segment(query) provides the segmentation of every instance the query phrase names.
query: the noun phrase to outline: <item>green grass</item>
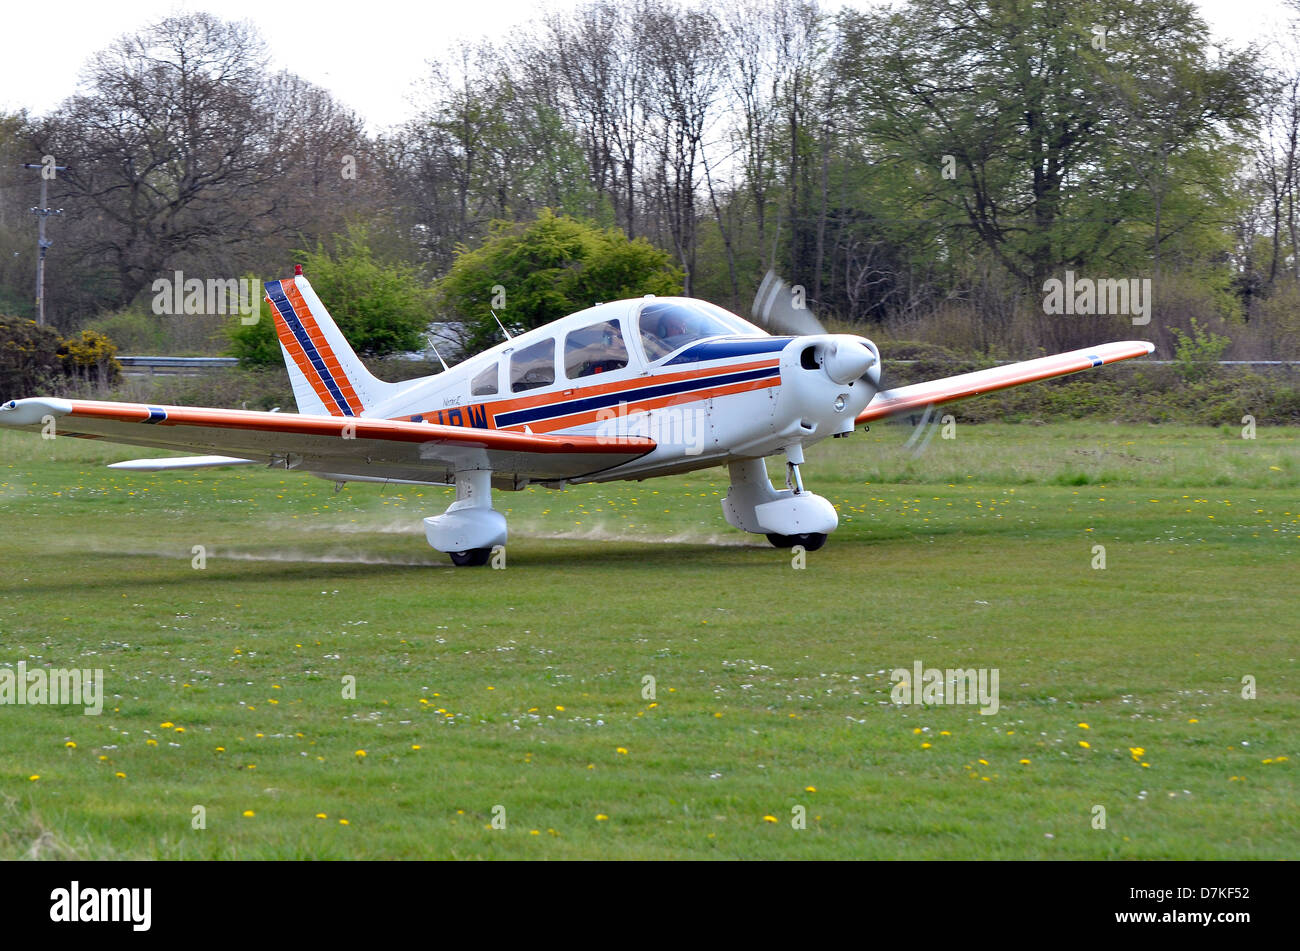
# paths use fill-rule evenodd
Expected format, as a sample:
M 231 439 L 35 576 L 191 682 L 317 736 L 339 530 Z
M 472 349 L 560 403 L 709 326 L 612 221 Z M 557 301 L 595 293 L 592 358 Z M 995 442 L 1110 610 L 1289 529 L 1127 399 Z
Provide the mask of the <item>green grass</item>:
M 839 506 L 841 529 L 797 571 L 790 555 L 726 527 L 717 503 L 727 488 L 721 469 L 652 482 L 496 495 L 512 529 L 507 570 L 453 569 L 425 545 L 419 518 L 443 510 L 450 490 L 331 485 L 299 474 L 250 469 L 148 475 L 105 470 L 101 463 L 142 454 L 127 447 L 0 433 L 0 663 L 104 668 L 108 698 L 99 718 L 70 707 L 0 706 L 0 857 L 300 858 L 1293 858 L 1300 843 L 1295 801 L 1300 440 L 1294 431 L 1263 428 L 1252 442 L 1228 430 L 1079 423 L 1042 426 L 962 426 L 915 457 L 902 448 L 908 427 L 884 426 L 811 449 L 804 480 Z M 1000 671 L 1000 710 L 891 704 L 889 670 L 921 660 L 927 667 L 989 667 Z M 807 829 L 791 828 L 793 806 L 806 808 Z M 1093 570 L 1093 545 L 1105 546 L 1106 570 Z M 1256 678 L 1258 698 L 1241 698 L 1245 675 Z M 206 568 L 192 568 L 194 545 L 206 546 Z M 193 807 L 206 808 L 206 829 L 192 829 Z M 356 700 L 342 697 L 344 676 L 356 677 Z M 491 829 L 494 806 L 504 806 L 506 829 Z M 1091 827 L 1095 805 L 1106 808 L 1106 829 Z M 655 701 L 643 696 L 643 677 L 655 678 Z

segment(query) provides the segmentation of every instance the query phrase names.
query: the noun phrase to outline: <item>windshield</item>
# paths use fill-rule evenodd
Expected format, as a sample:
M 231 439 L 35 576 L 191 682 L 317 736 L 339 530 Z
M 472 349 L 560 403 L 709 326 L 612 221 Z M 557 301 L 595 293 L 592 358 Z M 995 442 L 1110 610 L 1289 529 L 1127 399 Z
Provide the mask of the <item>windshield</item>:
M 638 319 L 640 335 L 648 362 L 652 362 L 698 340 L 716 336 L 735 335 L 762 335 L 762 331 L 723 309 L 703 301 L 653 301 L 643 306 Z

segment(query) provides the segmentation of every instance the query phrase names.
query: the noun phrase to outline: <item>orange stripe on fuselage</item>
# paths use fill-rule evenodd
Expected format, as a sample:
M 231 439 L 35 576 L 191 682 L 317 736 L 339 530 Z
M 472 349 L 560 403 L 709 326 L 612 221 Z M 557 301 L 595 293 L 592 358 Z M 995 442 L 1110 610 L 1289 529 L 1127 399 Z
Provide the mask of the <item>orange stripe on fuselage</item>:
M 509 412 L 664 384 L 778 366 L 779 357 L 734 365 L 726 365 L 648 376 L 640 376 L 607 383 L 576 383 L 565 389 L 536 395 L 501 399 L 415 414 L 402 418 L 411 419 L 417 416 L 449 426 L 448 413 L 459 412 L 466 421 L 471 417 L 470 409 L 485 411 L 488 428 L 496 429 L 495 416 Z M 728 384 L 643 400 L 633 400 L 625 405 L 623 413 L 628 414 L 781 385 L 780 375 L 769 378 Z M 609 419 L 608 415 L 601 417 L 601 413 L 619 412 L 614 406 L 562 415 L 534 422 L 502 427 L 501 431 L 523 431 L 526 425 L 532 432 L 545 433 Z

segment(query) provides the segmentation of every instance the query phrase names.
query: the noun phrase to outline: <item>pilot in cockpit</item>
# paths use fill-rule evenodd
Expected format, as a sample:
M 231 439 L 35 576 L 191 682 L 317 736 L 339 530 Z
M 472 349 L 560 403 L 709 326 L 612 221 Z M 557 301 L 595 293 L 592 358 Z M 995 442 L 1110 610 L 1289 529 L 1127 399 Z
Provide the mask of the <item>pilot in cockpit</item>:
M 669 311 L 661 316 L 658 322 L 657 335 L 663 342 L 666 347 L 671 351 L 694 340 L 698 335 L 689 328 L 687 319 L 679 312 Z

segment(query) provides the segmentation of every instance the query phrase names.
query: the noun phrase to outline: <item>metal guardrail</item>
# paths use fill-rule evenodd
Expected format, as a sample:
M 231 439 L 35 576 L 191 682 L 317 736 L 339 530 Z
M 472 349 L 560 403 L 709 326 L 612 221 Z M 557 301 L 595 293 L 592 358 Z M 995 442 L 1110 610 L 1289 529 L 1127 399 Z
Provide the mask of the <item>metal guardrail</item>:
M 134 355 L 125 355 L 116 357 L 124 372 L 131 375 L 145 375 L 164 374 L 183 375 L 199 373 L 209 370 L 233 367 L 238 365 L 238 359 L 233 357 L 185 357 Z

